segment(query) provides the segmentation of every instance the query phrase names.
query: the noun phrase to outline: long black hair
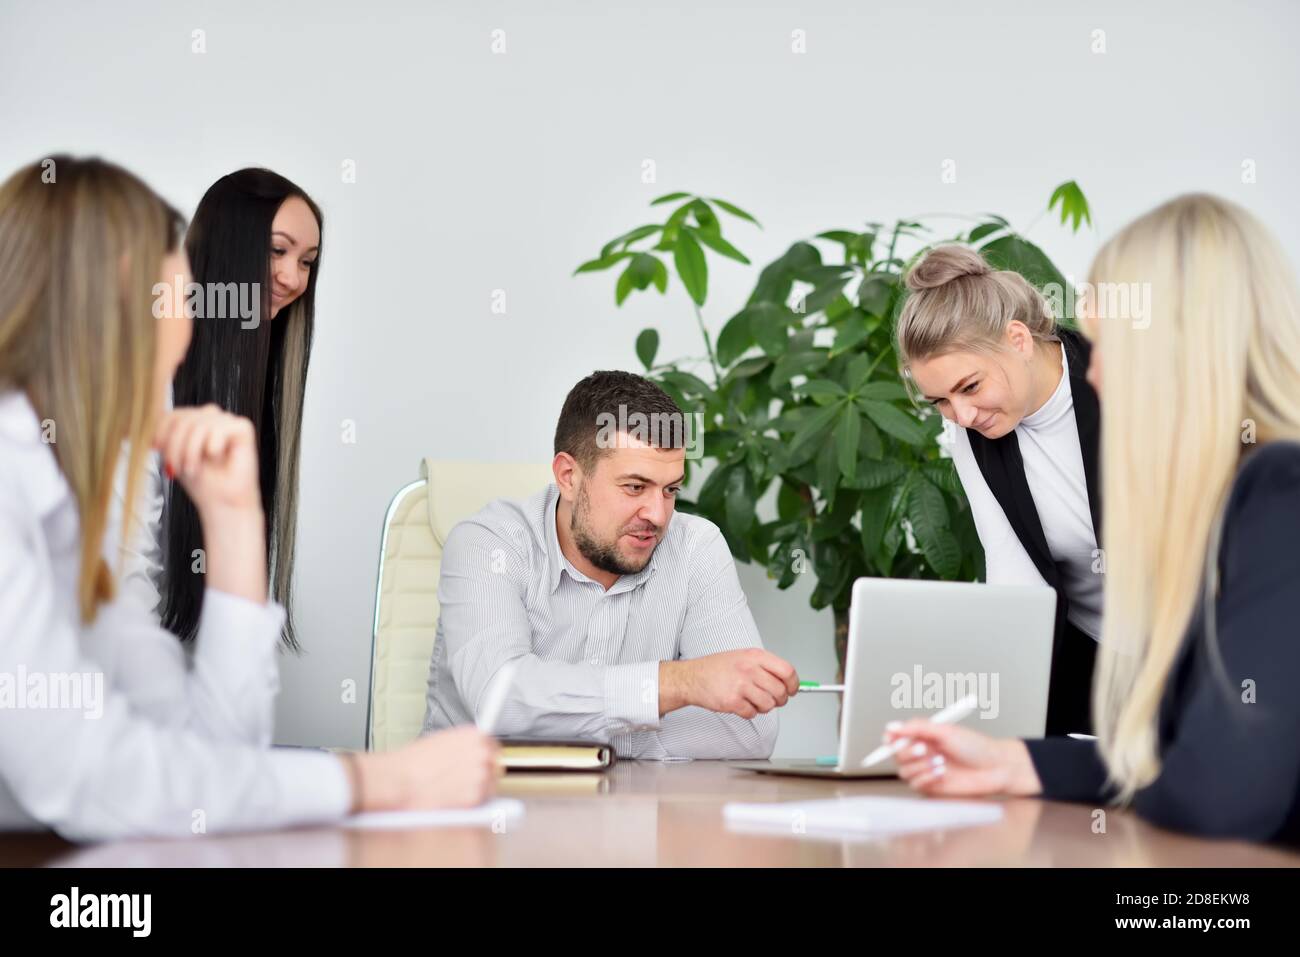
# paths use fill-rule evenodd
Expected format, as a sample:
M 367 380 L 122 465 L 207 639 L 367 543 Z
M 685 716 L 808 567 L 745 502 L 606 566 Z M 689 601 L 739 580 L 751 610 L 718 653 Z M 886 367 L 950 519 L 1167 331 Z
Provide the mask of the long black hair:
M 265 169 L 247 168 L 222 177 L 206 192 L 194 215 L 185 243 L 194 279 L 210 303 L 209 293 L 219 284 L 227 289 L 259 290 L 258 321 L 255 325 L 237 315 L 196 317 L 192 342 L 173 383 L 176 407 L 214 403 L 229 412 L 249 418 L 256 428 L 271 596 L 285 607 L 287 615 L 282 641 L 290 650 L 300 650 L 294 627 L 291 600 L 302 407 L 313 332 L 315 290 L 319 272 L 319 250 L 303 293 L 271 321 L 270 263 L 272 222 L 283 201 L 296 195 L 310 207 L 324 236 L 321 209 L 303 190 L 284 177 Z M 160 614 L 163 625 L 186 642 L 196 635 L 202 604 L 205 581 L 198 566 L 203 539 L 196 507 L 177 481 L 171 483 L 162 520 L 163 567 Z

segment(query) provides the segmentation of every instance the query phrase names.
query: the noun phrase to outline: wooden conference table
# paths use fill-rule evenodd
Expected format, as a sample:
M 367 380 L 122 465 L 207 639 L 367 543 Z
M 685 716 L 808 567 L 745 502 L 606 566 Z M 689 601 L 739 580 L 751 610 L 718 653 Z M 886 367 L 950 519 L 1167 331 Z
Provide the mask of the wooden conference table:
M 1107 809 L 1104 833 L 1095 833 L 1095 807 L 1024 799 L 1006 800 L 1004 818 L 996 824 L 870 840 L 825 839 L 791 834 L 759 835 L 729 830 L 721 810 L 729 800 L 758 802 L 819 799 L 853 795 L 912 795 L 899 780 L 833 781 L 756 774 L 711 761 L 672 763 L 624 761 L 600 776 L 509 774 L 501 782 L 500 795 L 523 800 L 525 817 L 497 834 L 491 828 L 370 831 L 325 828 L 164 841 L 131 841 L 79 848 L 49 834 L 0 834 L 0 866 L 573 866 L 689 867 L 1030 866 L 1136 867 L 1159 866 L 1292 867 L 1300 865 L 1300 854 L 1264 846 L 1186 838 L 1148 825 L 1128 811 Z

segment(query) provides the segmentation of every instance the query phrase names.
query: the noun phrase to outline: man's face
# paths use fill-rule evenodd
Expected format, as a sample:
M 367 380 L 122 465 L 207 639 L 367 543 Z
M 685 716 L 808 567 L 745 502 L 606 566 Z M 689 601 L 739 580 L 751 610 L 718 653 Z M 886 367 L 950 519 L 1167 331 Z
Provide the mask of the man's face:
M 602 451 L 590 473 L 582 473 L 570 522 L 574 542 L 587 560 L 600 569 L 618 575 L 633 574 L 643 569 L 667 530 L 684 476 L 685 449 L 658 449 L 622 433 L 618 447 Z

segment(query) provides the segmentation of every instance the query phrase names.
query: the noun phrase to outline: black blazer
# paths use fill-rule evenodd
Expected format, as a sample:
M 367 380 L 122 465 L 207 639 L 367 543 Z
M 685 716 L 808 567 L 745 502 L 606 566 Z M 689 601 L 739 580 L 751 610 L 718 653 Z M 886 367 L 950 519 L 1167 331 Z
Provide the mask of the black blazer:
M 1219 661 L 1208 646 L 1204 619 L 1198 607 L 1171 671 L 1158 714 L 1158 743 L 1163 770 L 1154 782 L 1136 794 L 1133 807 L 1144 818 L 1161 826 L 1202 835 L 1300 844 L 1300 619 L 1300 444 L 1276 441 L 1248 453 L 1238 471 L 1226 510 L 1223 539 L 1219 553 L 1219 592 L 1214 607 Z M 1095 742 L 1068 738 L 1026 741 L 1046 797 L 1100 803 L 1113 795 Z
M 973 455 L 990 490 L 1000 505 L 1021 544 L 1046 582 L 1056 591 L 1057 600 L 1046 726 L 1046 735 L 1061 735 L 1073 732 L 1092 733 L 1091 690 L 1097 642 L 1070 622 L 1067 617 L 1070 602 L 1058 568 L 1050 552 L 1026 477 L 1015 431 L 992 441 L 974 430 L 967 430 Z M 1091 345 L 1075 331 L 1057 330 L 1067 357 L 1073 409 L 1079 438 L 1093 528 L 1099 547 L 1101 540 L 1101 504 L 1099 482 L 1100 409 L 1096 392 L 1086 380 Z

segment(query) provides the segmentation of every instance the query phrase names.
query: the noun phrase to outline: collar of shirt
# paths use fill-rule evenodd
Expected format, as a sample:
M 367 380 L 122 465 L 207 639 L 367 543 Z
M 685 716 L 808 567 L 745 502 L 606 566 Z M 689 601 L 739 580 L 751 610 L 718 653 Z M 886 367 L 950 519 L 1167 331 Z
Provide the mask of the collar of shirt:
M 540 533 L 546 543 L 548 560 L 548 579 L 551 595 L 557 590 L 563 573 L 567 571 L 573 581 L 600 584 L 578 570 L 563 554 L 560 548 L 556 526 L 556 517 L 559 499 L 558 486 L 552 484 L 548 487 L 546 506 L 543 512 L 543 528 Z M 644 584 L 654 574 L 659 548 L 663 543 L 662 538 L 644 568 L 639 572 L 621 576 L 606 593 L 616 594 L 631 590 Z
M 1068 363 L 1065 347 L 1061 347 L 1061 356 L 1062 374 L 1057 386 L 1049 399 L 1038 409 L 1023 418 L 1018 425 L 1032 430 L 1051 425 L 1069 412 L 1073 406 Z
M 0 458 L 17 466 L 9 472 L 16 479 L 25 500 L 35 512 L 38 519 L 43 519 L 69 499 L 71 491 L 59 467 L 50 443 L 44 440 L 42 425 L 26 394 L 20 390 L 0 392 Z

